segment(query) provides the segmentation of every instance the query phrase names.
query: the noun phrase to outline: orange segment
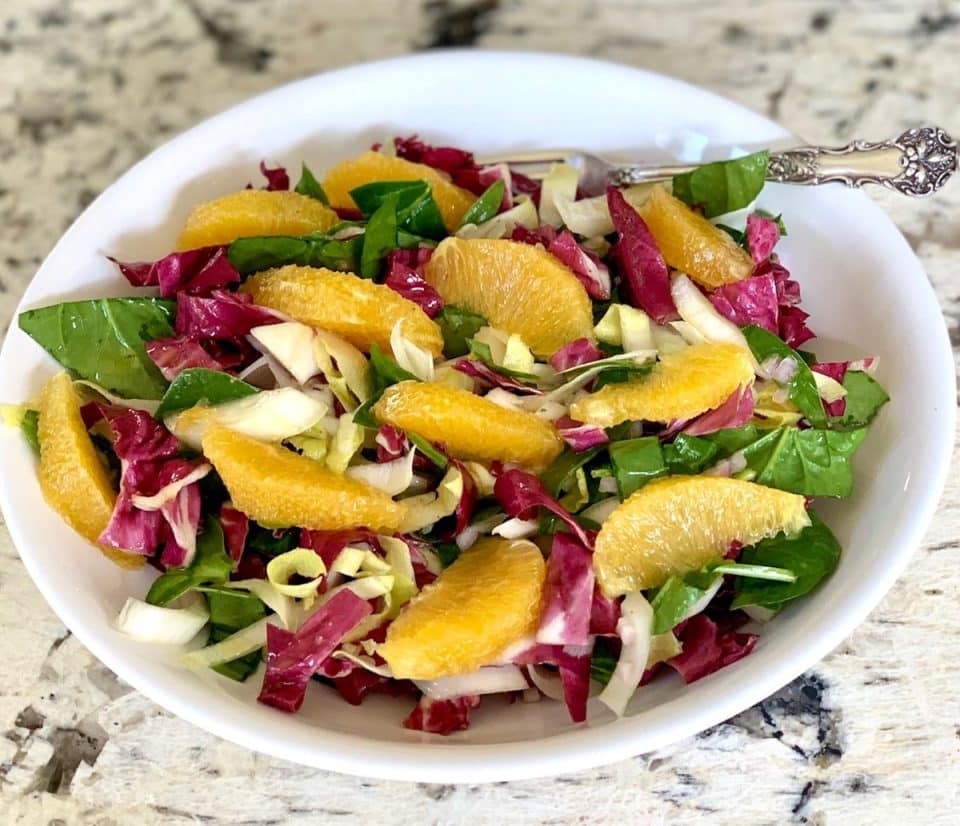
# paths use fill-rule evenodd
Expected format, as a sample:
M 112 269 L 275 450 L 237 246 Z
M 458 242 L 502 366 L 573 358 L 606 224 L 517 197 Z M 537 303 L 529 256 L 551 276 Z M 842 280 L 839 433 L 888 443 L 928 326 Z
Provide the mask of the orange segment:
M 749 255 L 725 232 L 658 186 L 653 189 L 648 199 L 638 210 L 651 231 L 666 262 L 670 266 L 685 273 L 702 286 L 713 288 L 747 278 L 753 273 L 753 262 Z
M 734 540 L 750 545 L 781 532 L 795 533 L 809 524 L 803 496 L 732 478 L 701 476 L 676 476 L 650 482 L 631 496 L 610 515 L 598 535 L 593 560 L 597 580 L 606 596 L 613 597 L 662 585 L 670 575 L 683 573 L 720 559 Z
M 470 673 L 482 666 L 493 662 L 509 646 L 537 629 L 545 567 L 541 551 L 530 541 L 484 538 L 464 553 L 432 583 L 412 599 L 389 628 L 385 643 L 377 649 L 397 678 L 425 680 Z
M 322 185 L 332 206 L 339 208 L 357 208 L 350 195 L 350 191 L 364 184 L 385 181 L 404 181 L 423 180 L 430 184 L 433 197 L 443 217 L 447 230 L 453 232 L 459 227 L 463 216 L 476 199 L 472 193 L 454 185 L 441 173 L 431 167 L 373 151 L 367 151 L 355 158 L 343 161 L 330 169 Z
M 289 265 L 257 274 L 247 279 L 240 289 L 252 295 L 254 303 L 282 312 L 298 321 L 333 332 L 365 352 L 369 351 L 371 343 L 375 342 L 386 353 L 390 352 L 390 334 L 397 321 L 403 321 L 402 331 L 405 337 L 437 356 L 442 354 L 443 340 L 440 329 L 419 307 L 390 288 L 352 274 L 319 268 Z
M 339 218 L 335 212 L 315 199 L 290 191 L 270 191 L 251 189 L 229 194 L 194 207 L 188 218 L 178 241 L 178 249 L 185 250 L 214 245 L 228 244 L 238 238 L 265 235 L 303 235 L 316 231 L 325 231 L 338 222 Z
M 647 376 L 638 380 L 608 385 L 570 405 L 570 415 L 575 419 L 606 428 L 631 419 L 666 423 L 679 419 L 688 419 L 719 406 L 740 387 L 751 383 L 754 375 L 749 357 L 743 349 L 731 344 L 698 344 L 663 356 Z
M 333 472 L 322 464 L 273 444 L 264 443 L 221 427 L 208 428 L 202 443 L 204 454 L 220 475 L 236 508 L 263 525 L 276 528 L 293 526 L 318 530 L 336 530 L 359 527 L 380 531 L 394 531 L 402 521 L 406 508 L 375 488 Z
M 465 239 L 449 237 L 440 244 L 425 267 L 424 278 L 438 291 L 445 302 L 479 313 L 494 327 L 509 333 L 517 333 L 537 355 L 549 356 L 569 342 L 579 338 L 593 339 L 592 305 L 582 284 L 570 270 L 540 245 L 533 246 L 508 240 L 490 239 Z
M 524 466 L 545 467 L 562 451 L 563 443 L 552 425 L 531 413 L 509 410 L 466 390 L 443 384 L 405 381 L 388 388 L 374 407 L 374 413 L 379 421 L 443 444 L 453 457 L 470 460 L 515 462 Z
M 90 438 L 80 413 L 81 402 L 74 389 L 70 376 L 64 371 L 50 379 L 42 391 L 38 403 L 38 435 L 41 451 L 38 474 L 42 493 L 46 501 L 73 529 L 90 542 L 96 544 L 98 538 L 110 521 L 116 498 L 109 474 Z M 145 560 L 142 556 L 98 546 L 108 558 L 125 568 L 139 568 Z

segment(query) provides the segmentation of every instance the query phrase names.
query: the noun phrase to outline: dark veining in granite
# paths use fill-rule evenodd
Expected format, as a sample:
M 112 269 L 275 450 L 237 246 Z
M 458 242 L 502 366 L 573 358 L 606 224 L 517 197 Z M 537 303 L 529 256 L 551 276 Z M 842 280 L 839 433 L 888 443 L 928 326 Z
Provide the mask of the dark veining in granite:
M 428 48 L 450 47 L 460 47 L 474 45 L 489 27 L 489 17 L 500 5 L 499 0 L 476 0 L 465 5 L 455 4 L 446 0 L 429 0 L 425 5 L 425 10 L 430 16 L 431 39 L 427 45 Z
M 233 67 L 255 72 L 264 72 L 274 54 L 272 50 L 247 42 L 240 33 L 230 28 L 215 16 L 205 13 L 196 2 L 190 1 L 187 6 L 201 26 L 205 35 L 215 43 L 217 62 Z

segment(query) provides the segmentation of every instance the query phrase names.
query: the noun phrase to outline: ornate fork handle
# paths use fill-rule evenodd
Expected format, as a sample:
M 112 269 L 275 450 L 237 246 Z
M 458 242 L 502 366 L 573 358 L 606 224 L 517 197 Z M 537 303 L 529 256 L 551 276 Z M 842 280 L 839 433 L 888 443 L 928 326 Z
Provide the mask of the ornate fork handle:
M 936 192 L 957 169 L 957 144 L 942 129 L 935 127 L 922 127 L 908 130 L 895 139 L 881 142 L 855 141 L 841 148 L 801 147 L 770 155 L 767 179 L 772 181 L 814 185 L 829 182 L 839 182 L 856 188 L 866 184 L 876 184 L 911 196 L 924 196 Z
M 926 126 L 911 129 L 894 139 L 880 142 L 856 141 L 839 148 L 804 146 L 770 154 L 766 180 L 812 186 L 835 181 L 856 188 L 868 183 L 882 186 L 910 196 L 922 196 L 935 193 L 958 168 L 957 143 L 939 127 Z M 655 180 L 665 180 L 672 176 L 696 170 L 696 165 L 651 166 L 613 165 L 608 174 L 608 182 L 621 186 Z

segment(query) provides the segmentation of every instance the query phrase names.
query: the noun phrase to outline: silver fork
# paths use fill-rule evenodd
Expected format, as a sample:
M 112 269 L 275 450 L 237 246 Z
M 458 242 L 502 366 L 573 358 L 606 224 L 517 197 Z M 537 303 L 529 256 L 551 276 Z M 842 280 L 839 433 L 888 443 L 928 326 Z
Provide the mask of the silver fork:
M 776 182 L 809 185 L 838 182 L 854 188 L 873 183 L 909 196 L 926 196 L 939 190 L 956 170 L 958 163 L 957 144 L 942 128 L 931 126 L 909 129 L 896 138 L 880 142 L 854 141 L 840 148 L 805 146 L 770 153 L 767 180 Z M 481 164 L 506 163 L 516 171 L 536 180 L 543 180 L 554 163 L 567 163 L 579 169 L 581 191 L 588 195 L 601 194 L 608 185 L 621 186 L 668 179 L 698 168 L 699 164 L 650 165 L 618 163 L 597 155 L 577 150 L 543 150 L 539 151 L 476 159 Z

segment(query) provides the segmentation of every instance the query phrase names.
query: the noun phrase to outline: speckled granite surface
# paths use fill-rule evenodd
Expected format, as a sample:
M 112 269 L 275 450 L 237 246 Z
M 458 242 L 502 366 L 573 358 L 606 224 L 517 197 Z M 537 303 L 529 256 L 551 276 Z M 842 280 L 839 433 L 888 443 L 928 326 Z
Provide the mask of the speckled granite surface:
M 460 787 L 367 781 L 322 773 L 246 752 L 173 718 L 124 685 L 87 653 L 53 616 L 29 580 L 3 528 L 0 533 L 0 821 L 25 824 L 232 823 L 296 824 L 329 822 L 508 823 L 512 822 L 946 824 L 960 821 L 960 599 L 956 555 L 960 530 L 960 470 L 956 463 L 945 497 L 914 563 L 866 624 L 814 670 L 758 706 L 690 741 L 605 768 L 550 780 Z M 223 0 L 17 0 L 0 10 L 0 324 L 5 331 L 23 288 L 58 236 L 94 196 L 147 151 L 211 113 L 260 91 L 316 71 L 417 49 L 451 45 L 554 50 L 596 55 L 677 75 L 768 113 L 814 143 L 883 136 L 919 121 L 938 122 L 959 133 L 960 75 L 954 69 L 960 44 L 960 3 L 860 0 L 595 2 L 394 0 L 390 2 Z M 960 337 L 960 186 L 918 204 L 878 195 L 922 258 L 940 297 L 954 338 Z

